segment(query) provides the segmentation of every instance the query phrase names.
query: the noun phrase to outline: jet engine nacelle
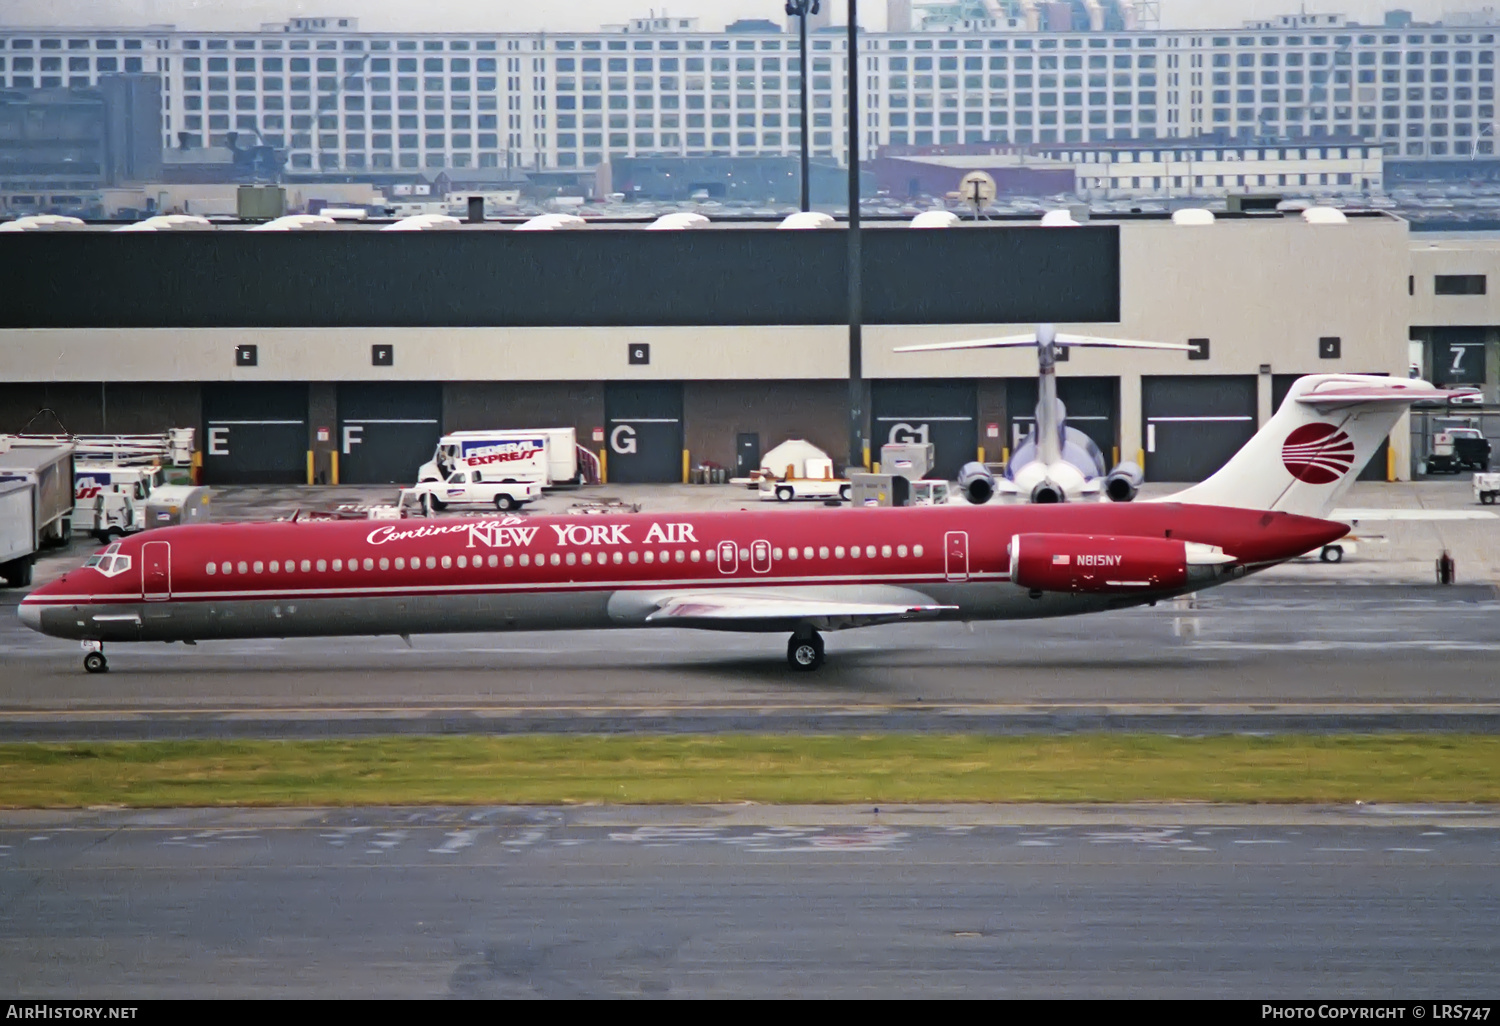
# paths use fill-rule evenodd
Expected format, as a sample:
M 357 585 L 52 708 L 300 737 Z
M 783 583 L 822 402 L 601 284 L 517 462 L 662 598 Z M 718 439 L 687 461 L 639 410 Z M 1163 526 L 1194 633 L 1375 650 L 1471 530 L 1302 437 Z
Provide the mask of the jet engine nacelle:
M 1035 486 L 1030 493 L 1030 502 L 1034 504 L 1051 504 L 1066 502 L 1066 492 L 1062 487 L 1049 480 L 1044 480 Z
M 974 504 L 984 504 L 992 498 L 996 490 L 996 479 L 983 464 L 978 462 L 970 462 L 960 469 L 957 480 L 957 484 L 967 500 Z
M 1104 485 L 1105 494 L 1112 502 L 1128 502 L 1133 500 L 1144 482 L 1143 470 L 1133 462 L 1127 461 L 1119 464 L 1107 475 Z
M 1011 582 L 1032 592 L 1087 593 L 1132 593 L 1173 588 L 1188 581 L 1188 549 L 1183 541 L 1159 538 L 1050 534 L 1019 534 L 1012 537 L 1009 548 Z

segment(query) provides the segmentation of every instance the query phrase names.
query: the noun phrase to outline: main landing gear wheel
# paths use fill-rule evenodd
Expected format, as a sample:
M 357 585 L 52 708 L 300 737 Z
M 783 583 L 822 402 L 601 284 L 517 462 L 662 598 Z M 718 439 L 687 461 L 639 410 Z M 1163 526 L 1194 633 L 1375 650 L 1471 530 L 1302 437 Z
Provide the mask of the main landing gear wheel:
M 794 636 L 789 640 L 787 655 L 788 661 L 792 668 L 802 671 L 812 671 L 817 669 L 824 663 L 824 644 L 817 632 L 804 636 Z
M 93 651 L 86 654 L 83 661 L 85 670 L 90 673 L 103 673 L 108 671 L 108 665 L 105 657 L 101 652 Z

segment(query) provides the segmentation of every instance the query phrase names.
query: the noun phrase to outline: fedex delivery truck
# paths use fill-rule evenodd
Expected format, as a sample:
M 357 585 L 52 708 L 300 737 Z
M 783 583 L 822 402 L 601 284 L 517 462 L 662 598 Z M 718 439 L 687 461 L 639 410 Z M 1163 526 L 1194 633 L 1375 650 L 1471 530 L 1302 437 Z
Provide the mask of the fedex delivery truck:
M 575 428 L 570 428 L 534 429 L 454 432 L 441 437 L 433 458 L 419 469 L 418 482 L 446 480 L 450 473 L 461 466 L 485 469 L 487 480 L 524 482 L 534 481 L 546 486 L 580 483 L 580 477 Z

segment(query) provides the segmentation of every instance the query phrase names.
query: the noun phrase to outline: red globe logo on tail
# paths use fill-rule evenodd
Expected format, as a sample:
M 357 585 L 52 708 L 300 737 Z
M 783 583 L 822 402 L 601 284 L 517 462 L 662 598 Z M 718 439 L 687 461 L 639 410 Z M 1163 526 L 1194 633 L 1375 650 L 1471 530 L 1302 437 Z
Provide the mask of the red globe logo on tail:
M 1339 428 L 1329 424 L 1313 423 L 1298 427 L 1289 434 L 1283 444 L 1282 455 L 1285 467 L 1296 479 L 1314 485 L 1333 484 L 1350 471 L 1354 460 L 1354 445 L 1349 436 Z

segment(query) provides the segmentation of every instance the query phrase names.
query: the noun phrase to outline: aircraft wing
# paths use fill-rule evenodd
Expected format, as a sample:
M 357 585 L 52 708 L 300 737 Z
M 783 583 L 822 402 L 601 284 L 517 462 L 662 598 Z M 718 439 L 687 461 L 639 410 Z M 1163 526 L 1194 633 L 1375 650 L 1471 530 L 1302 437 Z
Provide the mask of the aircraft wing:
M 790 629 L 805 625 L 824 630 L 834 630 L 933 617 L 945 611 L 957 610 L 958 606 L 867 602 L 770 595 L 748 595 L 731 591 L 686 594 L 666 597 L 658 603 L 658 609 L 646 617 L 646 622 L 655 625 L 745 630 L 760 627 L 767 630 Z

